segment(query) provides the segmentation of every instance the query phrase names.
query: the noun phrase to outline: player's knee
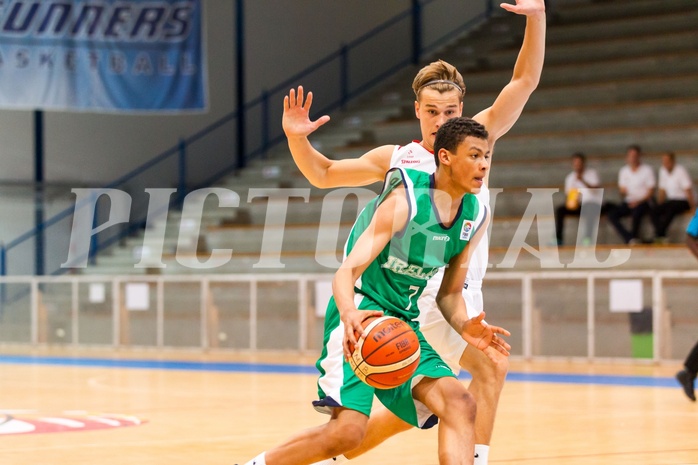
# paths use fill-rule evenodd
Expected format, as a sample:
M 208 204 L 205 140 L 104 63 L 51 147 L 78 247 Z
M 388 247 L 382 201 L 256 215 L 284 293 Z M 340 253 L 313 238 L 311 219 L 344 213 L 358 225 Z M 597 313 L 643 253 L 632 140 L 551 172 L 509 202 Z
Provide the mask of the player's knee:
M 324 448 L 325 455 L 332 456 L 337 456 L 360 446 L 365 434 L 365 428 L 361 426 L 352 424 L 345 424 L 331 429 L 328 433 L 320 446 Z
M 481 363 L 471 364 L 474 366 L 464 366 L 463 368 L 471 373 L 472 377 L 488 385 L 496 386 L 500 388 L 504 384 L 509 368 L 509 358 L 505 356 L 497 357 L 495 361 L 484 356 L 483 355 Z
M 494 378 L 498 384 L 503 384 L 509 369 L 509 357 L 499 357 L 496 361 L 492 361 L 493 372 Z
M 474 423 L 477 409 L 476 402 L 474 396 L 467 391 L 463 391 L 449 398 L 448 407 L 448 411 L 457 416 L 466 419 L 469 423 Z

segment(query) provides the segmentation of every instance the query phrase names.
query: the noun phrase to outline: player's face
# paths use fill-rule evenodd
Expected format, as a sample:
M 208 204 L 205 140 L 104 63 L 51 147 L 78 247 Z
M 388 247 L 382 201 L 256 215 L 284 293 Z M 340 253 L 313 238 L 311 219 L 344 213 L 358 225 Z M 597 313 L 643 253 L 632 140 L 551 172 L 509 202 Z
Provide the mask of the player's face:
M 475 137 L 469 136 L 458 146 L 455 155 L 449 157 L 452 175 L 454 183 L 461 187 L 465 193 L 466 192 L 475 194 L 479 193 L 484 183 L 485 178 L 490 165 L 490 154 L 489 143 L 485 140 Z
M 455 89 L 442 93 L 436 90 L 427 88 L 421 91 L 419 100 L 415 102 L 415 113 L 420 122 L 421 135 L 424 147 L 429 150 L 433 150 L 436 133 L 443 123 L 452 118 L 461 116 L 463 105 L 460 97 L 460 93 Z

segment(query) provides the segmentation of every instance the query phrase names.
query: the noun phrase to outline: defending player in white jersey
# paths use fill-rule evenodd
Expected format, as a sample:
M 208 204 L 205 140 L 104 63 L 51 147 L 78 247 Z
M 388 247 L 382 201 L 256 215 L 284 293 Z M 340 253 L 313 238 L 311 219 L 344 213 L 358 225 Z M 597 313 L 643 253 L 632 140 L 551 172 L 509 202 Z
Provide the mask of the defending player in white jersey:
M 399 166 L 434 171 L 432 150 L 436 131 L 448 119 L 462 115 L 465 86 L 461 75 L 452 65 L 439 60 L 420 70 L 413 82 L 415 97 L 415 115 L 419 119 L 422 140 L 401 148 L 391 145 L 378 147 L 355 159 L 330 160 L 312 147 L 308 139 L 309 135 L 331 118 L 325 115 L 315 121 L 309 120 L 312 92 L 305 97 L 303 87 L 291 91 L 284 101 L 283 125 L 294 160 L 301 171 L 313 185 L 323 188 L 346 186 L 360 186 L 380 181 L 391 167 Z M 486 465 L 498 402 L 508 368 L 508 359 L 501 357 L 496 363 L 477 350 L 470 350 L 450 328 L 435 307 L 432 293 L 427 289 L 419 303 L 424 334 L 444 360 L 457 371 L 459 366 L 471 373 L 472 380 L 468 388 L 477 401 L 475 465 Z M 543 0 L 517 0 L 515 5 L 502 4 L 502 9 L 526 16 L 526 28 L 522 45 L 511 80 L 502 90 L 492 105 L 472 117 L 488 129 L 490 148 L 494 151 L 495 142 L 513 126 L 539 81 L 543 65 L 545 46 L 545 8 Z M 384 409 L 371 415 L 366 436 L 360 447 L 329 463 L 341 463 L 348 458 L 353 458 L 374 447 L 392 435 L 408 429 L 409 425 L 403 423 Z M 483 307 L 481 287 L 488 261 L 488 240 L 482 240 L 472 258 L 463 294 L 470 314 L 480 313 Z M 479 197 L 484 203 L 489 204 L 488 171 Z M 434 281 L 432 289 L 438 289 L 438 281 Z

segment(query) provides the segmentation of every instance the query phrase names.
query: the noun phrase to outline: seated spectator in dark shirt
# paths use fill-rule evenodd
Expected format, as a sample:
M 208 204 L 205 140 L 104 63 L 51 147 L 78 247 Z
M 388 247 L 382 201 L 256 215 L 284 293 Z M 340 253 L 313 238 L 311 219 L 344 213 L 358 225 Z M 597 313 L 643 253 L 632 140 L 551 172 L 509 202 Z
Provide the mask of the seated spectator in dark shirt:
M 618 184 L 620 193 L 623 199 L 622 203 L 609 211 L 608 218 L 625 243 L 630 244 L 639 243 L 640 226 L 643 217 L 648 213 L 656 182 L 654 172 L 651 167 L 641 162 L 641 148 L 636 145 L 632 145 L 627 148 L 626 155 L 626 164 L 619 172 Z M 627 216 L 632 216 L 632 226 L 630 231 L 621 223 L 621 219 Z
M 561 246 L 563 242 L 564 220 L 566 216 L 574 216 L 579 217 L 582 213 L 582 201 L 585 206 L 582 221 L 585 234 L 577 239 L 577 243 L 588 245 L 596 235 L 595 231 L 601 209 L 602 194 L 600 190 L 594 190 L 600 186 L 600 180 L 597 171 L 586 167 L 586 158 L 584 154 L 579 152 L 572 155 L 572 163 L 573 171 L 565 177 L 565 188 L 566 202 L 555 210 L 557 244 Z
M 675 153 L 667 152 L 662 155 L 662 166 L 659 171 L 659 179 L 656 205 L 652 208 L 650 213 L 655 230 L 655 241 L 661 243 L 666 242 L 666 235 L 669 225 L 676 216 L 695 208 L 695 203 L 690 175 L 684 166 L 675 163 Z

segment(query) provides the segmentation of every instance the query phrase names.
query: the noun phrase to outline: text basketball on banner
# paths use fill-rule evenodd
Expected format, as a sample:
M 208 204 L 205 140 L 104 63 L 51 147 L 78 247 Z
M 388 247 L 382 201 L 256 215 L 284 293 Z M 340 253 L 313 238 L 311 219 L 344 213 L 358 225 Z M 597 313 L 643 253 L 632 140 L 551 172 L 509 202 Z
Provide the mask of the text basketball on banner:
M 0 0 L 0 108 L 122 112 L 200 110 L 207 108 L 207 77 L 202 26 L 202 5 L 198 0 Z

